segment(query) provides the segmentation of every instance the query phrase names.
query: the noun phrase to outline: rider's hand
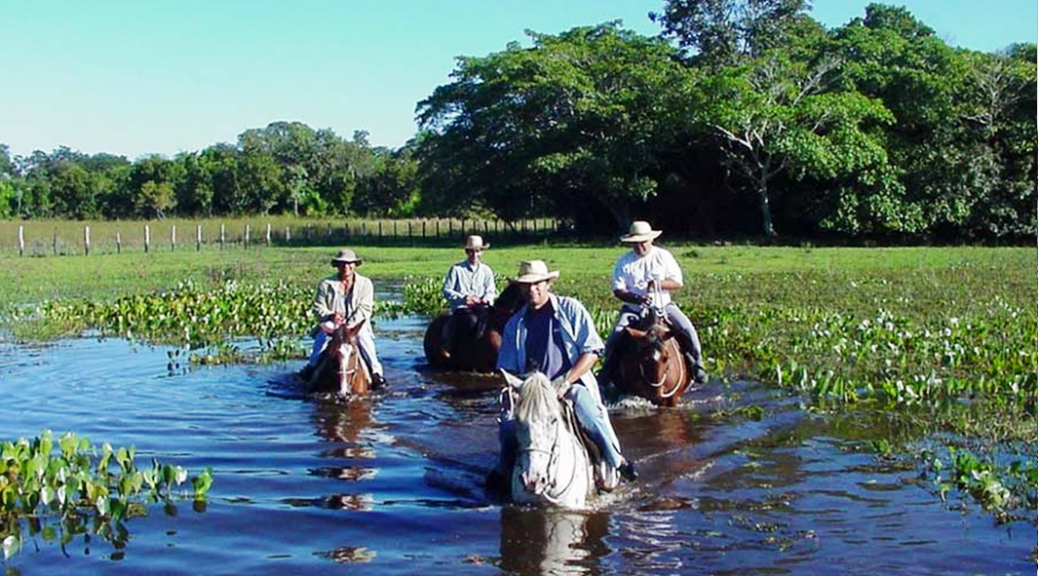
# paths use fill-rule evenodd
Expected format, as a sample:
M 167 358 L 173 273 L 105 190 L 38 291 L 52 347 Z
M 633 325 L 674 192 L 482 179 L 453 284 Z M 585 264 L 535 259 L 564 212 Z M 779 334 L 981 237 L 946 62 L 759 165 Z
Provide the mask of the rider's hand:
M 473 295 L 466 295 L 464 301 L 466 306 L 474 306 L 482 303 L 482 299 L 480 297 Z
M 552 386 L 556 392 L 557 397 L 560 399 L 564 397 L 571 387 L 571 383 L 566 381 L 566 374 L 563 374 L 552 381 Z
M 339 312 L 335 312 L 333 320 L 336 326 L 339 326 L 345 323 L 345 318 L 343 314 Z

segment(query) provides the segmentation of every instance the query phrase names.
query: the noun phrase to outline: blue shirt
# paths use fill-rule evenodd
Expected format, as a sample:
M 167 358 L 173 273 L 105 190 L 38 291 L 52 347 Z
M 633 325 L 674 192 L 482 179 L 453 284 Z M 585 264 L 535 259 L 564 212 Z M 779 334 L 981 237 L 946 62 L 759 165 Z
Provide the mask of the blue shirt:
M 560 323 L 554 320 L 554 309 L 550 302 L 538 310 L 530 309 L 526 312 L 526 321 L 527 333 L 525 342 L 527 361 L 526 371 L 537 370 L 553 379 L 564 374 L 572 365 L 566 354 L 565 344 L 562 336 Z
M 572 366 L 585 353 L 601 354 L 604 346 L 594 326 L 593 319 L 585 307 L 576 299 L 549 294 L 550 302 L 553 313 L 553 321 L 557 323 L 565 354 Z M 517 375 L 526 373 L 526 361 L 530 356 L 527 349 L 527 329 L 526 315 L 529 306 L 525 306 L 510 318 L 504 329 L 501 346 L 498 357 L 497 368 L 505 370 Z M 598 385 L 592 370 L 588 370 L 578 381 L 585 386 L 598 404 L 602 403 Z
M 448 301 L 452 310 L 465 306 L 465 296 L 472 295 L 482 298 L 488 305 L 492 303 L 497 294 L 493 271 L 488 265 L 481 263 L 474 266 L 465 260 L 452 266 L 446 275 L 441 293 Z

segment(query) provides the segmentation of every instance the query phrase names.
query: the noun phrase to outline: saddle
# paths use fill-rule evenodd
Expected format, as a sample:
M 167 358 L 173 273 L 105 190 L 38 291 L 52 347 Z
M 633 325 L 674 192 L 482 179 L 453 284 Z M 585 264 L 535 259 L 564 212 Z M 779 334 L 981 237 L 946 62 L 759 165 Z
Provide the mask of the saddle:
M 572 430 L 583 445 L 587 453 L 597 478 L 599 468 L 598 463 L 602 462 L 603 458 L 602 454 L 599 448 L 590 438 L 577 419 L 573 402 L 565 399 L 560 399 L 559 401 L 562 407 L 562 411 L 568 427 Z

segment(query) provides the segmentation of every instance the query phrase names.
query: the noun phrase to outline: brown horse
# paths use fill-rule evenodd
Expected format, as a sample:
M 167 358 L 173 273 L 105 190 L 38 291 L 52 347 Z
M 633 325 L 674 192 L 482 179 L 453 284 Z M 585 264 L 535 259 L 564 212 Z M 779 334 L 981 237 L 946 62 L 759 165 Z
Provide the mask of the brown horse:
M 450 354 L 444 352 L 444 331 L 446 323 L 451 320 L 451 312 L 446 312 L 441 314 L 432 321 L 426 331 L 423 342 L 424 352 L 430 364 L 436 367 L 453 370 L 464 370 L 488 373 L 495 370 L 504 327 L 508 320 L 523 304 L 519 284 L 510 284 L 487 310 L 483 319 L 471 334 L 456 334 L 456 341 L 450 343 Z
M 356 337 L 365 322 L 362 322 L 353 328 L 347 328 L 345 324 L 338 327 L 330 336 L 326 347 L 321 353 L 312 373 L 305 379 L 309 392 L 338 393 L 344 396 L 363 396 L 369 392 L 371 384 L 371 375 L 356 344 Z
M 690 368 L 675 337 L 675 331 L 669 324 L 661 312 L 649 307 L 641 320 L 625 328 L 625 334 L 614 353 L 620 354 L 612 380 L 619 390 L 645 398 L 658 406 L 676 406 L 681 397 L 692 383 L 692 376 Z

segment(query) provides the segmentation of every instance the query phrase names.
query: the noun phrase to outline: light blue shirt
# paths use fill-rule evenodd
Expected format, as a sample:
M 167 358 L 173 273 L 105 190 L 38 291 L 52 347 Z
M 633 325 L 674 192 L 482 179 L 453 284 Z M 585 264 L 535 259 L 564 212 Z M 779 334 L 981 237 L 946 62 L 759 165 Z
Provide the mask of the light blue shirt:
M 465 306 L 465 297 L 470 295 L 480 297 L 489 305 L 498 294 L 494 280 L 494 272 L 488 265 L 481 263 L 474 266 L 465 260 L 452 266 L 445 277 L 442 292 L 443 296 L 449 303 L 452 310 Z
M 591 315 L 577 299 L 549 294 L 554 312 L 554 317 L 559 326 L 565 351 L 571 365 L 575 365 L 582 354 L 590 353 L 601 355 L 604 345 L 595 328 Z M 508 320 L 504 330 L 502 343 L 498 357 L 497 368 L 506 370 L 519 376 L 526 371 L 526 351 L 527 329 L 525 316 L 529 306 L 524 306 Z M 588 370 L 580 379 L 597 403 L 602 403 L 598 385 L 592 370 Z

